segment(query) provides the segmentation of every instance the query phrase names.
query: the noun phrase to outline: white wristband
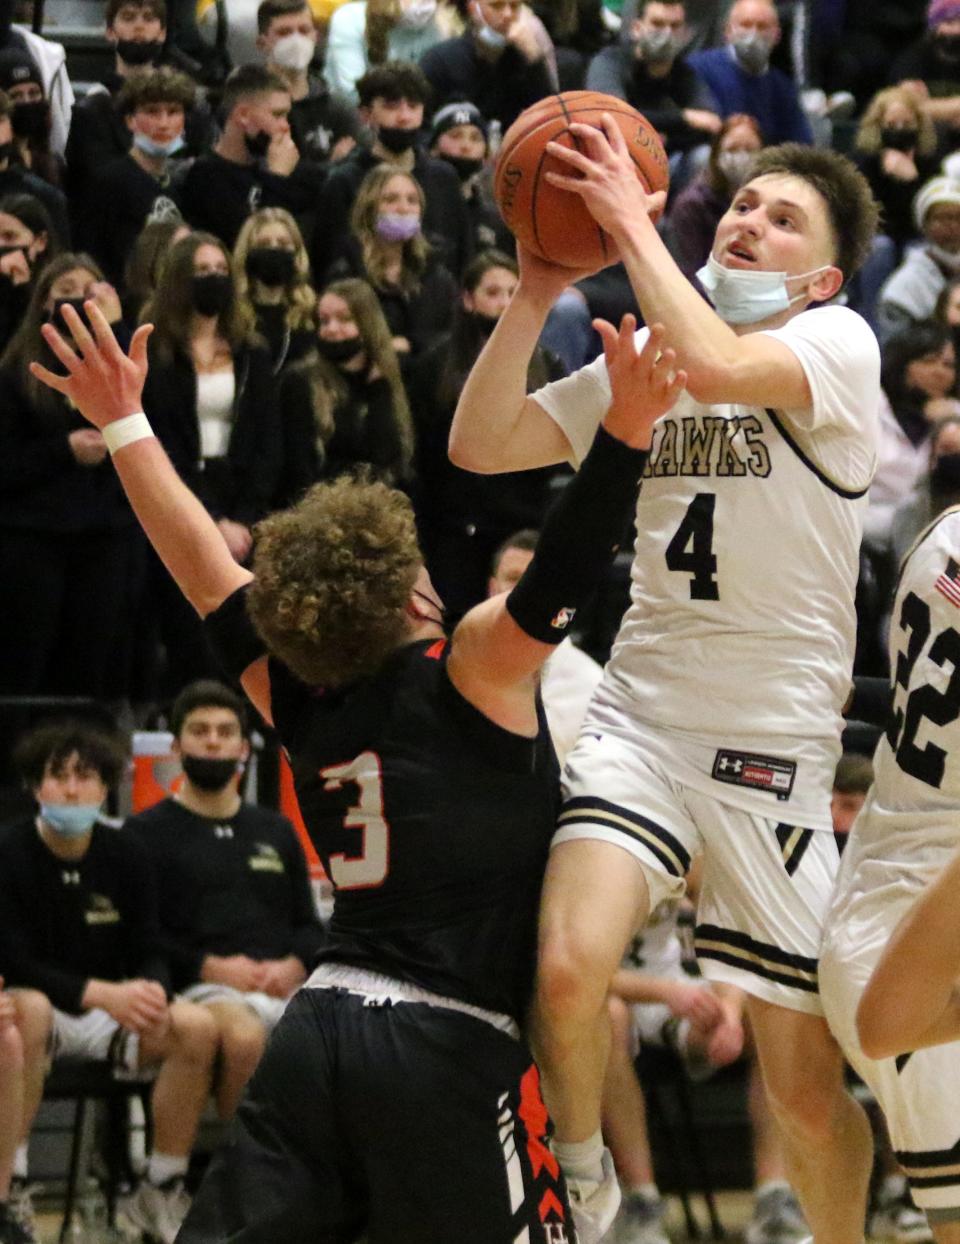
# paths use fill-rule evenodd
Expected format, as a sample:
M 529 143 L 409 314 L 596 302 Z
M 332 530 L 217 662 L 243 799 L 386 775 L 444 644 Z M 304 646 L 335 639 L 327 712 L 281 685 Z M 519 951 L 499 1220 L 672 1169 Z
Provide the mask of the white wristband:
M 101 430 L 104 441 L 111 455 L 115 454 L 121 448 L 131 443 L 154 435 L 146 415 L 142 412 L 137 412 L 105 425 Z

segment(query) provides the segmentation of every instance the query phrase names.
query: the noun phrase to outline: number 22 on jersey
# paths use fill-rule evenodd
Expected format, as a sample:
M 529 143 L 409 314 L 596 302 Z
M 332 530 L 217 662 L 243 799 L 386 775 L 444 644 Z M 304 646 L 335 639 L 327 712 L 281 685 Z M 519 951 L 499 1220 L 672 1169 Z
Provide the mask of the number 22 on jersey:
M 329 872 L 334 885 L 341 890 L 377 887 L 386 879 L 389 865 L 389 825 L 384 816 L 382 768 L 380 758 L 374 751 L 364 751 L 351 761 L 321 769 L 319 775 L 324 781 L 324 791 L 332 792 L 352 783 L 357 792 L 357 800 L 348 807 L 343 820 L 344 829 L 360 830 L 359 854 L 350 856 L 343 852 L 329 855 Z

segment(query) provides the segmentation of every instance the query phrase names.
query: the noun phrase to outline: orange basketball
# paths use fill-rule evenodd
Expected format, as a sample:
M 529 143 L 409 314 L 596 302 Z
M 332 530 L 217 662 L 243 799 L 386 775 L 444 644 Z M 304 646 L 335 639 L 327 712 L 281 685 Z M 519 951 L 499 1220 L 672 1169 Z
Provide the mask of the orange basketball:
M 601 114 L 608 113 L 618 125 L 627 143 L 638 177 L 648 193 L 667 189 L 669 182 L 668 161 L 660 137 L 644 116 L 620 98 L 592 91 L 571 91 L 545 98 L 524 111 L 504 135 L 495 170 L 494 190 L 500 213 L 517 240 L 540 257 L 571 268 L 599 267 L 616 258 L 614 243 L 594 219 L 578 194 L 553 186 L 543 175 L 549 170 L 575 176 L 577 172 L 544 151 L 551 140 L 578 149 L 583 145 L 570 134 L 570 123 L 577 122 L 601 128 Z

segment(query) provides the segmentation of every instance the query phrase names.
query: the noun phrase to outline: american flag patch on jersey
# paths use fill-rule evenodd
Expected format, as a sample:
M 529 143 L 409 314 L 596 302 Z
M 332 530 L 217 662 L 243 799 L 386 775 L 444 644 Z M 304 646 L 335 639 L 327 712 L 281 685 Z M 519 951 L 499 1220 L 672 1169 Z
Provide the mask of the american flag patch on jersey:
M 950 557 L 944 572 L 940 574 L 935 583 L 936 589 L 955 607 L 960 608 L 960 564 Z

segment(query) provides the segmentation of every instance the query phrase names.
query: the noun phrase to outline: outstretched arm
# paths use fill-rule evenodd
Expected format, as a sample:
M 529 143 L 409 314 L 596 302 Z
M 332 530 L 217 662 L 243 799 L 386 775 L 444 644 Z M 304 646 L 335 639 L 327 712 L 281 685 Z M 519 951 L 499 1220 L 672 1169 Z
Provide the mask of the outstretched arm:
M 869 981 L 858 1006 L 856 1021 L 862 1048 L 869 1057 L 878 1059 L 960 1039 L 960 921 L 957 902 L 960 895 L 960 854 L 916 901 L 893 934 Z
M 249 572 L 236 564 L 214 520 L 179 477 L 158 440 L 148 432 L 145 421 L 139 429 L 141 435 L 113 452 L 114 464 L 130 502 L 150 542 L 188 600 L 202 617 L 213 611 L 229 595 L 252 578 Z M 121 349 L 97 303 L 88 300 L 84 307 L 94 331 L 92 336 L 74 309 L 68 306 L 63 313 L 73 336 L 72 346 L 49 324 L 42 327 L 44 338 L 66 370 L 67 376 L 58 376 L 36 362 L 31 364 L 32 375 L 68 398 L 91 424 L 102 431 L 142 411 L 142 391 L 147 372 L 147 341 L 153 326 L 144 324 L 135 333 L 127 356 Z

